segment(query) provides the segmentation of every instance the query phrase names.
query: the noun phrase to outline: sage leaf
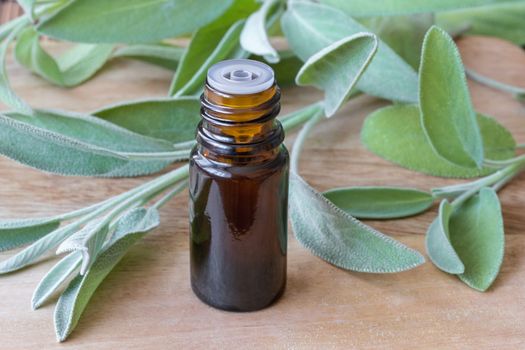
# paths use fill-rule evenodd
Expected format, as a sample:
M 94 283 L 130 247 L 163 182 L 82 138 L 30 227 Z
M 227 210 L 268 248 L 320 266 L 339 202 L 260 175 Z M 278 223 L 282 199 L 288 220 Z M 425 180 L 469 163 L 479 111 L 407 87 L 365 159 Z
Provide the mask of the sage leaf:
M 456 46 L 448 34 L 438 27 L 433 26 L 427 33 L 424 40 L 421 59 L 419 93 L 422 126 L 431 146 L 437 154 L 457 165 L 468 167 L 480 167 L 483 161 L 483 144 L 475 112 L 472 105 L 464 71 L 460 56 Z
M 445 198 L 440 204 L 438 217 L 431 223 L 427 232 L 425 241 L 427 252 L 431 260 L 439 269 L 452 274 L 460 274 L 465 271 L 465 267 L 452 245 L 450 239 L 449 223 L 453 208 Z
M 59 245 L 56 253 L 61 254 L 67 252 L 73 252 L 77 251 L 81 253 L 82 258 L 82 262 L 79 274 L 84 275 L 95 259 L 103 245 L 109 233 L 109 223 L 100 222 L 99 220 L 94 220 L 85 225 L 85 227 L 75 233 Z
M 394 105 L 377 110 L 367 117 L 361 131 L 361 141 L 372 152 L 385 159 L 412 170 L 436 176 L 462 178 L 476 177 L 489 174 L 495 170 L 491 168 L 467 168 L 456 165 L 442 158 L 434 152 L 425 135 L 421 126 L 418 106 L 412 105 Z M 514 156 L 516 144 L 510 132 L 492 118 L 478 114 L 478 122 L 481 130 L 486 158 L 503 160 Z
M 281 22 L 282 28 L 292 50 L 304 61 L 317 52 L 335 42 L 349 36 L 362 32 L 368 32 L 367 28 L 360 24 L 350 17 L 338 10 L 330 7 L 313 3 L 301 2 L 292 2 L 282 17 Z M 413 68 L 383 42 L 379 41 L 377 53 L 357 85 L 358 89 L 368 94 L 391 100 L 407 102 L 417 102 L 418 96 L 418 77 Z
M 2 43 L 0 43 L 0 67 L 1 71 L 0 78 L 0 101 L 11 108 L 15 110 L 30 114 L 32 111 L 31 107 L 24 101 L 12 90 L 6 70 L 6 55 L 10 44 L 19 33 L 29 23 L 27 17 L 23 17 L 24 21 L 18 22 L 10 32 Z
M 46 35 L 60 39 L 76 42 L 91 43 L 144 43 L 153 42 L 190 33 L 212 21 L 223 13 L 231 4 L 232 0 L 216 0 L 211 7 L 209 2 L 204 0 L 194 0 L 190 1 L 180 0 L 91 0 L 87 1 L 73 1 L 53 15 L 37 24 L 37 30 Z
M 58 228 L 60 224 L 60 220 L 53 218 L 41 218 L 37 219 L 7 220 L 0 221 L 0 252 L 14 249 L 33 242 Z
M 377 40 L 375 35 L 367 33 L 360 33 L 335 42 L 326 47 L 310 57 L 300 70 L 296 78 L 297 85 L 312 85 L 325 91 L 325 113 L 328 118 L 336 113 L 341 106 L 349 97 L 352 89 L 365 71 L 377 50 Z
M 15 47 L 15 56 L 18 62 L 27 68 L 50 82 L 60 86 L 69 87 L 75 86 L 85 81 L 94 75 L 104 64 L 110 57 L 113 49 L 113 45 L 99 45 L 81 44 L 77 45 L 56 59 L 54 58 L 41 47 L 39 34 L 31 27 L 26 29 L 20 34 Z
M 457 208 L 450 218 L 450 239 L 453 246 L 465 267 L 465 271 L 457 277 L 474 289 L 481 291 L 487 290 L 497 277 L 503 260 L 504 252 L 504 227 L 500 204 L 496 192 L 490 188 L 482 188 L 478 194 L 472 197 Z
M 405 217 L 421 213 L 430 208 L 433 202 L 433 198 L 430 193 L 409 188 L 387 187 L 366 187 L 335 188 L 323 193 L 324 196 L 340 209 L 357 218 L 372 219 L 388 219 Z
M 279 119 L 283 127 L 286 132 L 290 131 L 315 117 L 320 116 L 323 112 L 323 103 L 317 102 L 290 113 L 284 116 L 281 116 Z
M 332 264 L 342 268 L 355 271 L 377 273 L 391 273 L 411 269 L 423 263 L 424 259 L 421 254 L 410 248 L 362 223 L 337 207 L 312 188 L 298 175 L 292 172 L 290 178 L 290 215 L 293 229 L 296 237 L 302 244 L 316 255 Z
M 78 224 L 73 223 L 57 229 L 45 235 L 27 247 L 7 259 L 0 262 L 0 274 L 3 274 L 15 271 L 31 264 L 41 257 L 47 252 L 55 248 L 63 241 L 78 229 Z
M 273 69 L 277 83 L 282 87 L 292 86 L 295 85 L 295 78 L 301 67 L 302 67 L 303 63 L 292 51 L 288 50 L 284 51 L 281 51 L 278 53 L 280 58 L 279 62 L 273 63 L 268 63 L 271 68 Z M 263 58 L 259 56 L 254 56 L 250 58 L 257 60 L 263 61 Z
M 191 68 L 197 68 L 189 80 L 182 80 L 180 77 L 184 76 L 186 72 L 183 69 L 188 66 L 186 63 L 190 59 L 184 54 L 180 69 L 176 72 L 171 91 L 174 97 L 193 95 L 197 95 L 201 91 L 206 74 L 209 68 L 216 63 L 227 58 L 240 58 L 248 55 L 244 52 L 239 50 L 239 38 L 244 21 L 240 20 L 232 25 L 224 35 L 213 51 L 200 66 L 195 66 L 195 62 L 191 64 Z M 189 56 L 195 48 L 192 45 L 195 39 L 196 41 L 195 45 L 197 45 L 202 41 L 194 36 L 187 50 Z M 195 35 L 206 35 L 199 31 Z M 175 88 L 181 83 L 180 89 Z
M 128 131 L 130 138 L 126 143 L 120 143 L 117 137 L 113 141 L 105 136 L 113 137 L 119 133 L 102 133 L 96 126 L 97 133 L 88 134 L 89 128 L 84 129 L 78 128 L 70 128 L 67 123 L 58 125 L 67 125 L 64 129 L 51 131 L 32 125 L 26 121 L 44 121 L 43 114 L 33 118 L 20 114 L 11 114 L 10 118 L 0 114 L 0 154 L 31 167 L 50 172 L 65 175 L 100 176 L 135 176 L 157 172 L 172 162 L 164 160 L 132 160 L 112 150 L 64 135 L 63 132 L 69 132 L 77 136 L 83 135 L 83 139 L 90 139 L 97 144 L 110 144 L 114 142 L 119 149 L 142 149 L 148 146 L 145 138 L 136 135 L 145 145 L 133 144 L 133 134 Z M 23 123 L 12 117 L 24 119 Z M 58 126 L 51 123 L 52 127 Z
M 33 310 L 37 309 L 50 299 L 54 292 L 58 290 L 70 277 L 77 273 L 81 263 L 82 257 L 80 252 L 73 252 L 61 259 L 56 265 L 52 267 L 42 279 L 36 288 L 33 294 L 31 303 Z
M 359 20 L 367 29 L 373 32 L 385 43 L 391 48 L 412 67 L 417 70 L 419 66 L 422 45 L 425 34 L 430 27 L 434 24 L 434 16 L 431 12 L 427 14 L 419 14 L 400 16 L 377 17 L 365 18 Z
M 133 244 L 145 236 L 146 233 L 159 225 L 159 216 L 158 211 L 154 208 L 137 208 L 121 218 L 118 223 L 114 235 L 110 241 L 105 245 L 104 249 L 84 276 L 78 276 L 74 279 L 70 283 L 59 299 L 54 314 L 55 329 L 58 341 L 64 341 L 76 326 L 92 295 L 105 278 L 117 264 Z
M 194 33 L 188 46 L 182 57 L 179 67 L 175 74 L 170 87 L 169 95 L 172 96 L 196 95 L 201 90 L 208 69 L 215 63 L 228 58 L 242 58 L 247 57 L 247 53 L 240 47 L 239 39 L 243 24 L 242 19 L 248 17 L 251 13 L 257 9 L 258 5 L 254 0 L 236 0 L 228 10 L 221 16 L 211 23 L 201 28 Z
M 17 0 L 17 2 L 24 11 L 24 13 L 28 15 L 29 16 L 31 16 L 33 12 L 33 10 L 36 0 Z
M 176 69 L 183 55 L 185 48 L 167 44 L 137 44 L 135 45 L 131 45 L 118 48 L 113 52 L 112 57 L 129 58 L 139 60 L 153 64 L 172 70 Z
M 93 115 L 137 133 L 155 138 L 162 139 L 175 143 L 189 141 L 195 139 L 195 132 L 197 125 L 200 120 L 200 99 L 193 97 L 180 97 L 176 98 L 152 99 L 135 101 L 109 106 L 94 112 Z
M 0 41 L 2 41 L 8 37 L 11 33 L 12 31 L 25 23 L 25 24 L 29 24 L 28 16 L 26 15 L 22 15 L 0 25 Z
M 461 9 L 515 1 L 517 2 L 520 0 L 468 0 L 464 1 L 448 0 L 423 0 L 401 1 L 382 1 L 354 0 L 350 1 L 344 0 L 320 0 L 320 2 L 342 10 L 352 16 L 358 17 L 398 15 L 423 13 L 428 12 L 435 12 L 447 10 Z
M 518 45 L 525 44 L 525 7 L 525 3 L 521 2 L 513 2 L 475 8 L 436 13 L 436 24 L 450 33 L 461 34 L 495 36 L 512 42 Z
M 279 56 L 277 52 L 270 43 L 267 30 L 280 14 L 282 11 L 281 0 L 264 0 L 260 9 L 249 16 L 244 26 L 240 36 L 240 43 L 243 49 L 253 54 L 263 56 L 269 63 L 275 63 L 279 61 Z

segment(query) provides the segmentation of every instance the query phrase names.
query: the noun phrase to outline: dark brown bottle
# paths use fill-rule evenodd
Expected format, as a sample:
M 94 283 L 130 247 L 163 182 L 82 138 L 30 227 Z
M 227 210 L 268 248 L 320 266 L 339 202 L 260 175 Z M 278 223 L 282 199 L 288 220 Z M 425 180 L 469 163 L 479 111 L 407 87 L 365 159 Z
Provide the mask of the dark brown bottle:
M 275 119 L 280 109 L 280 92 L 270 67 L 260 62 L 248 60 L 230 60 L 218 63 L 209 70 L 204 92 L 201 97 L 202 105 L 201 111 L 202 119 L 197 131 L 197 144 L 190 157 L 190 225 L 191 282 L 193 291 L 202 301 L 216 308 L 234 311 L 254 311 L 268 306 L 284 292 L 286 280 L 288 169 L 288 152 L 282 143 L 284 134 L 281 124 Z

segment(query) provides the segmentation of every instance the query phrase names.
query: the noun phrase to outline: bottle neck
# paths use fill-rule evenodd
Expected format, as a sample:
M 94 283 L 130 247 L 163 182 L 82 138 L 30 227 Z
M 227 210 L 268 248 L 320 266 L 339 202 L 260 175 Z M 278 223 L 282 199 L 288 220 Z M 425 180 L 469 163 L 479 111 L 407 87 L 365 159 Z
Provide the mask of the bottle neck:
M 226 163 L 254 163 L 275 158 L 284 139 L 284 132 L 280 123 L 275 118 L 280 110 L 280 90 L 276 84 L 266 90 L 256 94 L 236 95 L 229 95 L 215 90 L 206 83 L 201 99 L 201 113 L 202 119 L 197 129 L 198 150 L 209 159 Z

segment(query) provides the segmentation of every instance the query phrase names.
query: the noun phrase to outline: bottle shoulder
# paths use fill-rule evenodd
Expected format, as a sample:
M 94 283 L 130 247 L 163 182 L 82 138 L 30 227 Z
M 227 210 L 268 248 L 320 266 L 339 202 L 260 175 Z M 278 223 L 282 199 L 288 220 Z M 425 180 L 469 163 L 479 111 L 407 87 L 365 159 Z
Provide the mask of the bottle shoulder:
M 234 177 L 247 177 L 251 178 L 263 176 L 268 176 L 276 172 L 288 173 L 289 165 L 289 153 L 285 146 L 279 146 L 277 154 L 273 158 L 266 161 L 251 163 L 222 162 L 210 159 L 200 152 L 199 147 L 195 147 L 190 155 L 190 172 L 197 172 L 207 173 L 209 176 L 229 178 Z

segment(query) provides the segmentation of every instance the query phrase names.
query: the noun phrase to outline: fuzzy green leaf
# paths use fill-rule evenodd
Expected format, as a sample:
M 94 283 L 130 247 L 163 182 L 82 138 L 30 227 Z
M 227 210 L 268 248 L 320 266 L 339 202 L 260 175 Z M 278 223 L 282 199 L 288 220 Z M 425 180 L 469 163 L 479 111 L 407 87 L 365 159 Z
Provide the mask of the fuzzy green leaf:
M 461 205 L 451 216 L 449 226 L 451 243 L 465 267 L 465 271 L 457 277 L 474 289 L 481 291 L 487 290 L 496 278 L 502 264 L 504 253 L 504 228 L 500 204 L 497 195 L 492 188 L 482 188 L 480 192 Z
M 367 32 L 368 29 L 337 9 L 313 3 L 299 2 L 292 2 L 282 18 L 282 28 L 292 50 L 304 61 L 317 52 L 335 42 L 349 36 L 362 32 Z M 392 100 L 408 102 L 417 102 L 417 75 L 413 68 L 409 65 L 390 48 L 384 42 L 380 41 L 378 47 L 377 53 L 357 85 L 358 89 L 368 94 Z
M 175 70 L 177 67 L 183 55 L 185 48 L 166 44 L 138 44 L 136 45 L 132 45 L 121 47 L 115 50 L 111 57 L 131 58 L 154 64 L 168 69 Z
M 204 0 L 78 0 L 71 2 L 55 14 L 36 25 L 39 32 L 60 39 L 71 41 L 89 43 L 148 43 L 189 33 L 212 21 L 222 14 L 231 4 L 232 0 L 216 0 L 211 7 L 209 2 Z
M 340 188 L 332 189 L 323 193 L 325 197 L 338 207 L 354 217 L 368 219 L 384 219 L 399 218 L 414 215 L 427 210 L 433 204 L 433 197 L 429 193 L 409 188 L 385 187 L 351 187 L 349 188 Z
M 59 246 L 56 253 L 61 254 L 67 252 L 79 251 L 82 255 L 82 262 L 80 271 L 80 275 L 84 275 L 99 253 L 109 233 L 109 224 L 99 222 L 99 220 L 94 220 L 85 225 L 82 229 L 76 232 L 63 242 Z
M 257 9 L 257 3 L 252 0 L 236 0 L 230 8 L 220 17 L 213 22 L 201 28 L 193 34 L 192 38 L 181 60 L 180 65 L 175 74 L 170 87 L 169 95 L 172 96 L 196 95 L 202 89 L 207 71 L 212 65 L 222 60 L 229 58 L 236 58 L 247 57 L 248 54 L 240 47 L 239 39 L 244 21 L 242 19 L 248 17 L 251 13 Z
M 419 66 L 422 45 L 425 34 L 430 27 L 434 24 L 434 18 L 433 14 L 415 14 L 415 15 L 380 17 L 364 18 L 359 21 L 373 32 L 402 58 L 415 69 L 417 70 Z
M 15 48 L 15 54 L 17 61 L 27 68 L 50 82 L 60 86 L 69 87 L 77 85 L 85 81 L 94 75 L 104 64 L 110 57 L 113 49 L 113 45 L 99 45 L 81 44 L 77 45 L 56 59 L 46 52 L 40 45 L 40 36 L 31 26 L 23 31 L 17 41 Z
M 367 33 L 359 33 L 335 42 L 324 48 L 309 58 L 300 70 L 296 78 L 297 85 L 312 85 L 324 91 L 325 95 L 325 113 L 328 118 L 336 113 L 341 106 L 349 97 L 353 88 L 365 71 L 377 51 L 378 44 L 375 35 Z
M 521 0 L 464 0 L 460 1 L 454 0 L 422 0 L 400 1 L 393 0 L 385 1 L 355 0 L 350 1 L 346 0 L 320 0 L 321 2 L 342 10 L 352 16 L 358 17 L 377 16 L 384 16 L 410 14 L 424 13 L 467 8 L 510 2 L 516 2 Z
M 169 91 L 176 97 L 194 95 L 199 94 L 202 89 L 208 69 L 217 62 L 230 58 L 242 58 L 249 55 L 239 47 L 239 38 L 244 21 L 240 20 L 232 25 L 224 35 L 210 55 L 207 55 L 205 61 L 200 65 L 196 65 L 197 61 L 191 61 L 187 56 L 197 49 L 193 48 L 200 43 L 209 46 L 207 34 L 200 31 L 195 34 L 195 36 L 205 35 L 205 40 L 194 37 L 191 42 L 187 50 L 188 54 L 185 54 L 181 63 L 181 67 L 177 70 L 172 87 Z M 188 81 L 179 77 L 191 75 Z M 187 67 L 190 67 L 191 72 L 183 70 Z M 177 85 L 181 85 L 180 89 L 175 88 Z
M 332 264 L 342 268 L 355 271 L 377 273 L 392 273 L 406 270 L 416 267 L 424 262 L 423 256 L 416 251 L 381 233 L 364 224 L 338 208 L 311 187 L 298 175 L 292 172 L 290 179 L 290 215 L 295 235 L 299 241 L 316 255 Z
M 26 14 L 31 15 L 32 11 L 33 13 L 33 8 L 37 0 L 17 0 L 17 2 L 22 8 Z
M 474 109 L 472 105 L 464 71 L 460 56 L 456 46 L 448 34 L 441 29 L 434 26 L 427 32 L 423 44 L 420 72 L 419 94 L 422 126 L 431 146 L 437 154 L 451 162 L 461 166 L 470 167 L 480 167 L 483 161 L 483 146 L 482 139 Z
M 446 272 L 453 274 L 459 274 L 465 272 L 465 267 L 460 258 L 459 258 L 450 241 L 449 224 L 453 208 L 448 202 L 447 200 L 443 200 L 440 205 L 439 210 L 439 215 L 430 225 L 426 235 L 426 250 L 431 260 L 437 267 Z
M 0 115 L 0 153 L 12 159 L 41 170 L 67 175 L 102 176 L 134 176 L 152 173 L 160 170 L 170 164 L 171 160 L 131 160 L 117 152 L 160 152 L 173 150 L 172 145 L 166 141 L 158 140 L 142 136 L 97 118 L 83 115 L 56 111 L 35 111 L 35 115 L 31 116 L 18 113 L 10 113 L 8 117 Z
M 28 21 L 27 17 L 22 17 L 23 21 L 19 22 L 17 21 L 15 26 L 11 30 L 5 39 L 0 45 L 0 101 L 11 108 L 18 111 L 29 114 L 32 113 L 32 108 L 13 91 L 10 84 L 6 69 L 6 55 L 10 44 L 20 31 L 27 25 Z
M 173 143 L 189 141 L 194 139 L 197 125 L 200 120 L 200 99 L 193 97 L 182 97 L 174 99 L 172 98 L 160 99 L 140 100 L 106 107 L 100 110 L 93 112 L 94 115 L 110 122 L 140 134 L 169 141 Z
M 421 127 L 418 106 L 396 105 L 379 109 L 367 117 L 361 132 L 361 140 L 368 149 L 381 157 L 409 169 L 436 176 L 465 178 L 486 175 L 495 170 L 487 167 L 481 169 L 460 167 L 438 156 L 432 149 Z M 492 118 L 478 114 L 478 118 L 484 145 L 485 157 L 491 159 L 506 159 L 513 156 L 516 144 L 510 132 Z
M 0 262 L 0 274 L 3 274 L 15 271 L 31 264 L 41 257 L 47 252 L 57 247 L 62 242 L 75 232 L 78 228 L 78 226 L 74 224 L 69 224 L 69 225 L 59 228 L 45 235 L 27 247 L 7 259 Z
M 282 116 L 279 119 L 282 124 L 283 128 L 288 132 L 301 125 L 311 119 L 319 115 L 323 114 L 323 102 L 317 102 L 290 113 L 288 115 Z
M 276 19 L 282 11 L 281 0 L 265 0 L 259 10 L 250 15 L 245 24 L 240 37 L 240 43 L 243 49 L 253 54 L 264 56 L 268 62 L 275 63 L 279 61 L 279 56 L 277 52 L 270 43 L 267 31 L 267 29 Z
M 77 276 L 69 285 L 60 297 L 55 310 L 54 318 L 57 340 L 64 341 L 76 326 L 84 310 L 95 291 L 105 278 L 122 258 L 130 247 L 136 242 L 142 238 L 145 234 L 159 225 L 159 215 L 157 210 L 153 208 L 137 208 L 124 216 L 119 221 L 115 232 L 111 240 L 105 245 L 104 249 L 84 276 Z
M 34 291 L 31 302 L 33 310 L 37 309 L 45 303 L 53 294 L 56 291 L 72 276 L 77 273 L 81 263 L 82 257 L 80 252 L 74 252 L 67 255 L 51 268 L 42 279 Z
M 33 242 L 58 228 L 60 224 L 60 220 L 53 218 L 41 218 L 37 219 L 9 220 L 0 220 L 0 252 L 10 250 Z
M 450 33 L 460 33 L 476 35 L 485 35 L 499 37 L 519 45 L 525 44 L 525 3 L 521 1 L 516 3 L 500 4 L 492 6 L 487 6 L 473 9 L 445 12 L 436 14 L 436 24 L 443 28 Z
M 269 66 L 273 69 L 277 83 L 282 87 L 291 86 L 295 86 L 295 78 L 301 67 L 302 67 L 303 63 L 292 51 L 289 50 L 285 51 L 280 51 L 279 54 L 280 58 L 279 62 L 275 63 L 269 63 Z M 250 58 L 261 61 L 265 61 L 262 57 L 258 56 L 254 56 Z

